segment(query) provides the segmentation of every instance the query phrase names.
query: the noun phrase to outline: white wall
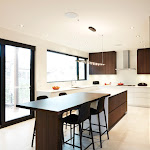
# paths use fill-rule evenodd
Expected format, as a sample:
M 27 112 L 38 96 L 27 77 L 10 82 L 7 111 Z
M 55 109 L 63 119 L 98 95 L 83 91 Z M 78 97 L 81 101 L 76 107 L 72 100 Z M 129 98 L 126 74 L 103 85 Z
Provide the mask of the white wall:
M 47 49 L 53 50 L 66 53 L 69 54 L 75 55 L 77 56 L 88 57 L 88 53 L 83 52 L 75 49 L 70 48 L 60 45 L 54 43 L 41 39 L 23 34 L 18 32 L 12 31 L 2 28 L 0 28 L 0 38 L 22 43 L 31 45 L 36 46 L 35 55 L 35 86 L 36 90 L 47 90 L 52 89 L 52 86 L 57 85 L 61 87 L 66 87 L 71 86 L 71 82 L 65 82 L 51 83 L 47 83 L 47 66 L 46 62 L 47 57 L 46 55 Z M 82 83 L 86 83 L 83 81 L 78 81 L 78 82 Z
M 61 87 L 62 88 L 70 87 L 71 86 L 71 82 L 65 82 L 51 83 L 47 83 L 46 76 L 46 70 L 47 66 L 46 61 L 46 55 L 47 49 L 58 51 L 62 52 L 79 56 L 88 57 L 88 53 L 83 52 L 75 49 L 70 48 L 41 39 L 23 34 L 18 32 L 12 31 L 6 29 L 0 28 L 0 38 L 23 43 L 32 45 L 36 46 L 35 57 L 35 86 L 36 90 L 47 90 L 52 89 L 52 86 L 57 85 Z M 99 80 L 101 85 L 102 85 L 106 82 L 107 83 L 112 82 L 113 85 L 115 85 L 119 82 L 122 82 L 126 84 L 137 84 L 140 82 L 144 82 L 148 83 L 149 86 L 150 84 L 150 75 L 137 75 L 137 71 L 130 71 L 126 70 L 122 71 L 117 71 L 117 75 L 90 75 L 88 81 L 77 81 L 74 86 L 92 84 L 93 79 L 94 80 Z M 131 52 L 130 50 L 131 62 L 131 67 L 133 68 L 137 68 L 137 52 L 136 50 L 132 50 Z M 117 68 L 122 68 L 122 51 L 118 51 L 117 54 Z
M 92 81 L 96 80 L 100 81 L 100 84 L 103 85 L 105 84 L 103 83 L 107 83 L 111 82 L 113 86 L 114 85 L 117 85 L 117 83 L 122 82 L 125 84 L 133 84 L 137 85 L 140 82 L 144 82 L 148 84 L 150 87 L 150 75 L 139 75 L 137 74 L 137 70 L 120 70 L 119 72 L 118 70 L 116 75 L 90 75 L 89 80 L 90 78 L 91 84 L 92 82 Z M 130 53 L 130 66 L 131 68 L 135 68 L 137 69 L 137 50 L 131 50 Z M 117 51 L 117 68 L 122 68 L 123 66 L 123 51 Z

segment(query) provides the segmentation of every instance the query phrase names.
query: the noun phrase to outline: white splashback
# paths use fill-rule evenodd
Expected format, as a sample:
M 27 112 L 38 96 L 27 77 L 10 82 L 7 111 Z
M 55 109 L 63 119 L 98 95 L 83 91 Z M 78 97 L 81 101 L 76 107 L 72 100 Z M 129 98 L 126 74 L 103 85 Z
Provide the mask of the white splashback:
M 116 85 L 117 83 L 122 82 L 125 84 L 133 84 L 137 85 L 138 83 L 143 82 L 148 83 L 146 84 L 150 85 L 150 75 L 141 75 L 137 74 L 137 70 L 121 70 L 116 72 L 118 73 L 115 75 L 91 75 L 90 74 L 89 79 L 92 83 L 92 81 L 96 80 L 100 81 L 100 85 L 104 85 L 104 83 L 110 83 L 110 81 L 112 85 Z M 130 53 L 130 67 L 133 68 L 137 68 L 137 50 L 131 50 Z M 123 51 L 117 51 L 117 68 L 122 68 L 123 66 Z

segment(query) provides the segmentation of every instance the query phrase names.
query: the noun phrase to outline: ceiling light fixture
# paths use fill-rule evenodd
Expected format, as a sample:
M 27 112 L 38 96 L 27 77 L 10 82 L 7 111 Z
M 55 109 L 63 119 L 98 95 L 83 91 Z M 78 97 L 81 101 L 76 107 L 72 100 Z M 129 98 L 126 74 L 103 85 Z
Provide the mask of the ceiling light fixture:
M 138 38 L 141 36 L 139 35 L 135 36 Z
M 132 27 L 131 25 L 130 29 L 134 29 L 133 25 Z
M 86 60 L 77 60 L 77 62 L 81 62 L 87 64 L 98 66 L 104 66 L 105 64 L 103 62 L 103 34 L 102 37 L 102 63 L 93 62 Z M 93 32 L 96 32 L 96 29 L 95 28 L 90 26 L 90 27 L 87 28 Z
M 68 12 L 64 14 L 66 15 L 65 16 L 69 18 L 74 18 L 78 17 L 78 14 L 74 12 Z
M 88 29 L 94 32 L 96 32 L 96 29 L 93 27 L 89 27 Z
M 102 66 L 106 65 L 103 63 L 103 35 L 101 35 L 102 37 L 102 44 L 101 42 L 102 46 L 102 63 L 98 63 Z M 96 29 L 95 28 L 90 26 L 88 29 L 92 31 L 92 32 L 96 32 Z
M 19 25 L 21 29 L 22 28 L 25 26 L 22 24 Z

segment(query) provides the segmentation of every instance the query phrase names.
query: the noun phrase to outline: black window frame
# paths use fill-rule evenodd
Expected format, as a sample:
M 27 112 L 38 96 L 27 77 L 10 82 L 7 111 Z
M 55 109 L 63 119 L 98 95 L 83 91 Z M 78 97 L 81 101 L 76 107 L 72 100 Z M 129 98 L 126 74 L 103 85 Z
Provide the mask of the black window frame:
M 30 91 L 30 101 L 34 101 L 35 99 L 35 53 L 36 47 L 34 46 L 22 43 L 8 40 L 0 38 L 0 43 L 1 47 L 0 52 L 0 63 L 1 67 L 0 72 L 0 112 L 0 128 L 3 128 L 14 124 L 34 118 L 34 111 L 32 110 L 30 110 L 30 115 L 21 117 L 22 118 L 17 118 L 9 121 L 5 121 L 5 45 L 8 45 L 18 47 L 26 48 L 31 49 L 31 62 L 30 67 L 31 65 L 30 72 L 30 86 L 31 84 Z
M 52 81 L 48 82 L 47 80 L 47 83 L 59 82 L 63 82 L 76 81 L 83 81 L 87 80 L 87 65 L 85 62 L 84 66 L 84 69 L 85 75 L 84 79 L 79 79 L 79 72 L 80 74 L 79 69 L 79 62 L 77 61 L 76 66 L 77 64 L 77 80 L 72 80 L 58 81 Z M 76 59 L 79 60 L 79 58 L 84 59 L 85 59 L 85 61 L 89 58 L 74 55 L 69 54 L 57 51 L 47 49 L 47 53 L 50 52 L 56 53 L 69 56 L 76 57 Z

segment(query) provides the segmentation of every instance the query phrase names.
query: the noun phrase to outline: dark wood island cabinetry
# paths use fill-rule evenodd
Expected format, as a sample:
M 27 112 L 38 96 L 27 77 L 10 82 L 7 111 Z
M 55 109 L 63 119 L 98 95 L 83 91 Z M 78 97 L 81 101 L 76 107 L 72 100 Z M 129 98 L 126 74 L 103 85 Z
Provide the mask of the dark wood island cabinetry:
M 127 91 L 121 90 L 113 90 L 107 89 L 107 90 L 102 88 L 102 89 L 95 91 L 91 92 L 94 93 L 107 93 L 109 91 L 110 94 L 112 94 L 108 97 L 107 98 L 105 104 L 105 110 L 108 117 L 107 120 L 108 118 L 108 129 L 111 130 L 121 119 L 127 112 Z M 101 122 L 103 125 L 104 121 L 103 118 L 103 113 L 100 113 L 101 117 Z M 92 119 L 93 123 L 97 123 L 96 120 L 97 118 L 92 116 Z M 93 103 L 91 107 L 97 108 L 97 104 Z M 104 132 L 104 128 L 102 126 L 101 131 Z
M 109 110 L 108 113 L 108 126 L 109 130 L 124 116 L 127 111 L 127 91 L 125 91 L 123 92 L 113 96 L 110 96 L 109 99 L 108 104 L 109 102 L 108 107 L 109 107 L 108 110 Z

